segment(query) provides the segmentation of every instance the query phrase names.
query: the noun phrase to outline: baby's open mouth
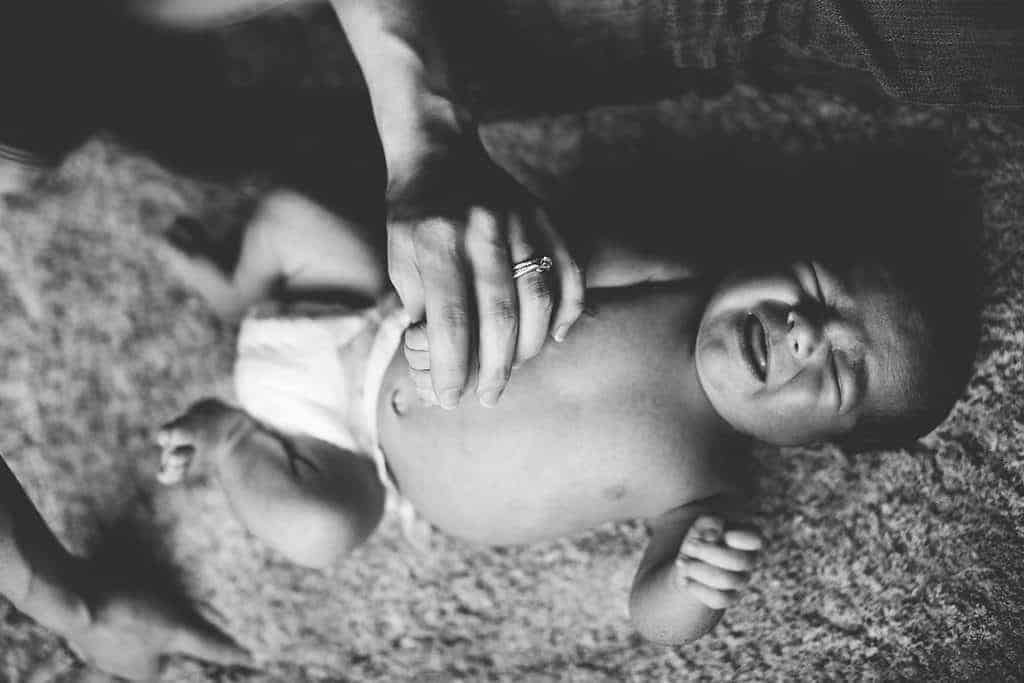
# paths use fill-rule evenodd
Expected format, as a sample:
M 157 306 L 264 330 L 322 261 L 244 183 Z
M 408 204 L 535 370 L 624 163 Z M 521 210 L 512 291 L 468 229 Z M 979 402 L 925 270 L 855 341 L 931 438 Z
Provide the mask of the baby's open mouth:
M 768 357 L 767 336 L 761 320 L 755 314 L 748 314 L 744 322 L 741 335 L 743 356 L 755 378 L 762 383 L 766 382 L 767 374 Z

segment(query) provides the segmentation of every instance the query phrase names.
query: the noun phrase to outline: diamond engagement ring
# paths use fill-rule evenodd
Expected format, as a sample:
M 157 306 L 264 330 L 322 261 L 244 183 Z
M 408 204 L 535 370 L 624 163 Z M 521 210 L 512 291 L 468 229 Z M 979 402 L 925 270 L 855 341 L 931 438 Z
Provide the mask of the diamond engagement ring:
M 544 272 L 552 268 L 553 262 L 551 258 L 547 256 L 542 256 L 529 259 L 513 264 L 512 269 L 512 274 L 514 280 L 534 272 Z

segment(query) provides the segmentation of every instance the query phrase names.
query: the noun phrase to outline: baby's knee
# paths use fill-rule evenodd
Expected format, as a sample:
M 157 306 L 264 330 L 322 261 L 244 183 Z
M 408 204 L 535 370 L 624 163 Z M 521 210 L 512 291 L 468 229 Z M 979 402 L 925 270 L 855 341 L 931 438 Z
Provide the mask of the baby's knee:
M 297 564 L 317 568 L 329 566 L 361 544 L 372 534 L 383 516 L 386 494 L 371 460 L 307 437 L 273 435 L 257 426 L 217 460 L 218 478 L 238 518 L 249 531 Z
M 325 569 L 339 561 L 368 539 L 378 525 L 383 512 L 383 504 L 379 510 L 372 507 L 357 510 L 348 505 L 344 507 L 321 504 L 307 504 L 287 513 L 288 520 L 282 532 L 273 538 L 264 538 L 274 549 L 296 564 L 317 569 Z

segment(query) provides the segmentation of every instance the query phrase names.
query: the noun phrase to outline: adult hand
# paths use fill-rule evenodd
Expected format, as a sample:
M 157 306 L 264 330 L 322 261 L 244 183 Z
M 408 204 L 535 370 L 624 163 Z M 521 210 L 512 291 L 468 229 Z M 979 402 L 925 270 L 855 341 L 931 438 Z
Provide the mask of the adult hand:
M 67 634 L 70 645 L 82 658 L 104 672 L 132 680 L 150 680 L 157 676 L 162 661 L 167 655 L 180 654 L 223 665 L 244 665 L 250 662 L 249 654 L 216 627 L 176 600 L 133 586 L 120 586 L 101 590 L 90 602 L 91 624 L 82 631 Z
M 415 166 L 415 171 L 402 178 L 392 178 L 388 191 L 388 273 L 414 325 L 406 335 L 405 353 L 421 396 L 450 409 L 457 405 L 475 369 L 477 373 L 476 393 L 483 405 L 494 405 L 504 390 L 513 366 L 538 354 L 548 334 L 560 342 L 584 309 L 583 275 L 545 212 L 520 185 L 491 160 L 476 137 L 443 148 Z M 513 281 L 512 264 L 539 256 L 550 256 L 554 265 L 549 273 L 534 272 Z

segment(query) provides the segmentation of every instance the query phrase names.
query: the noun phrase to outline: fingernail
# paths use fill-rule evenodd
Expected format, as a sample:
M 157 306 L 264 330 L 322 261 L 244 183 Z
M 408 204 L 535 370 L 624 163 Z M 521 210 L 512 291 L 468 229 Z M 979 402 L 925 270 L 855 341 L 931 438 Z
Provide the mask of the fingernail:
M 492 407 L 496 405 L 502 392 L 498 389 L 489 389 L 481 391 L 478 395 L 480 403 L 487 407 Z
M 438 397 L 441 407 L 447 410 L 451 410 L 458 406 L 460 396 L 460 392 L 455 389 L 450 389 L 441 392 Z
M 571 325 L 567 324 L 563 324 L 556 329 L 553 334 L 553 339 L 559 343 L 563 342 Z
M 698 551 L 698 546 L 691 541 L 687 541 L 687 542 L 683 544 L 681 548 L 681 552 L 691 555 Z

